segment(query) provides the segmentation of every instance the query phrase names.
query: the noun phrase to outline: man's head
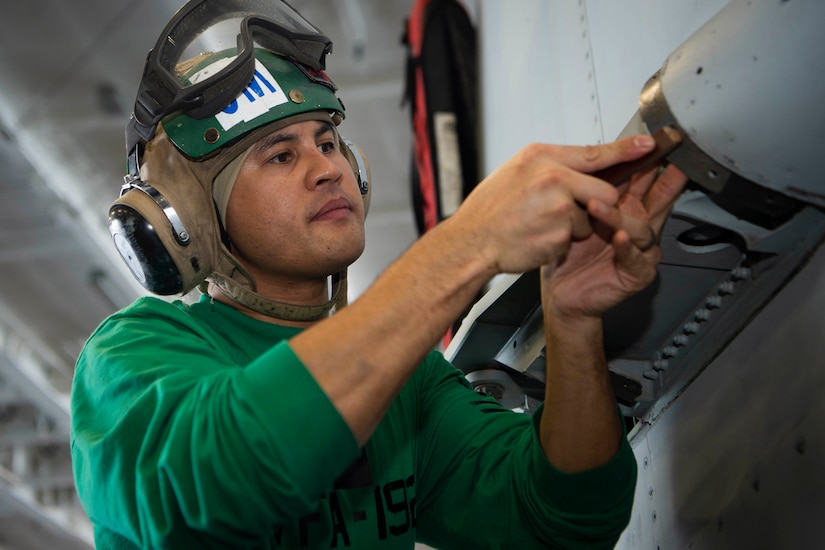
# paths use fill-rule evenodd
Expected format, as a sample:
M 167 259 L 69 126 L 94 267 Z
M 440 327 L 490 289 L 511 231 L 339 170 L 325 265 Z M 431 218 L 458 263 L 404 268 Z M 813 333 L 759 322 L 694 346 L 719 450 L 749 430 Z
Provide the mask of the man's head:
M 330 201 L 358 203 L 350 210 L 362 236 L 353 241 L 359 253 L 363 245 L 363 219 L 369 197 L 368 170 L 359 150 L 340 136 L 336 128 L 346 113 L 323 69 L 323 57 L 303 56 L 310 66 L 298 61 L 301 46 L 310 43 L 309 52 L 326 54 L 332 47 L 327 39 L 282 2 L 266 3 L 273 12 L 262 15 L 244 9 L 245 0 L 196 0 L 186 5 L 167 27 L 149 57 L 127 134 L 130 174 L 121 196 L 110 209 L 110 230 L 119 251 L 145 288 L 159 294 L 184 294 L 208 279 L 230 298 L 254 310 L 280 318 L 302 320 L 321 317 L 333 307 L 346 303 L 346 265 L 354 260 L 352 247 L 342 247 L 339 260 L 326 263 L 335 275 L 337 295 L 327 304 L 311 307 L 278 303 L 259 294 L 254 273 L 262 274 L 258 247 L 265 244 L 269 261 L 277 261 L 282 251 L 286 260 L 292 252 L 276 250 L 275 241 L 264 242 L 251 230 L 253 217 L 262 224 L 266 217 L 286 214 L 288 191 L 271 192 L 276 179 L 304 177 L 304 184 L 320 173 L 315 184 L 318 189 L 340 188 L 334 193 L 327 192 Z M 226 35 L 223 43 L 237 46 L 178 60 L 198 41 L 221 44 L 218 35 Z M 282 146 L 277 155 L 294 160 L 292 173 L 263 170 L 279 164 L 261 156 L 278 144 Z M 252 74 L 239 90 L 237 72 Z M 292 208 L 315 208 L 314 203 L 302 204 L 292 198 Z M 204 35 L 190 36 L 180 26 L 202 30 Z M 269 188 L 251 184 L 254 176 L 270 183 Z M 174 37 L 177 48 L 170 54 L 167 37 Z M 170 59 L 175 61 L 174 76 L 169 76 Z M 204 111 L 204 102 L 214 105 Z M 283 13 L 272 7 L 285 6 Z

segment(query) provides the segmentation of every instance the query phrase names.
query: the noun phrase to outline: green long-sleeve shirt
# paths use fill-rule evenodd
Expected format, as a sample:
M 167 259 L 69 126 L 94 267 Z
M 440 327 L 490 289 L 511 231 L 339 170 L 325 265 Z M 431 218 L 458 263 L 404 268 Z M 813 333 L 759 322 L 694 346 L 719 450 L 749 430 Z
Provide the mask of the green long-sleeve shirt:
M 543 455 L 537 438 L 538 417 L 514 413 L 472 390 L 460 374 L 436 351 L 428 355 L 403 389 L 364 448 L 360 449 L 346 423 L 286 342 L 299 330 L 257 321 L 206 297 L 194 305 L 144 298 L 104 321 L 90 338 L 78 360 L 72 395 L 72 454 L 78 494 L 94 526 L 97 548 L 355 548 L 360 549 L 413 548 L 415 539 L 439 548 L 612 548 L 630 516 L 637 466 L 626 440 L 611 463 L 592 471 L 568 475 L 553 468 Z

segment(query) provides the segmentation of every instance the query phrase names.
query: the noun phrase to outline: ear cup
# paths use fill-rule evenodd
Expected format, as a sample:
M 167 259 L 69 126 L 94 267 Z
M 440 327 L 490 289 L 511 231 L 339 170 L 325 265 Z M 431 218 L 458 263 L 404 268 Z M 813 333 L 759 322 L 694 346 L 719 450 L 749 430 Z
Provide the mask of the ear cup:
M 340 136 L 343 152 L 355 173 L 364 204 L 365 208 L 365 214 L 368 212 L 371 194 L 371 175 L 370 168 L 362 149 L 344 136 Z
M 141 285 L 151 292 L 162 295 L 169 295 L 182 292 L 182 278 L 179 270 L 150 222 L 137 210 L 132 206 L 118 201 L 110 207 L 108 222 L 109 230 L 117 250 Z
M 168 244 L 155 229 L 171 225 L 162 208 L 150 195 L 134 186 L 113 203 L 109 210 L 108 226 L 116 248 L 138 281 L 149 291 L 161 295 L 169 295 L 179 293 L 183 291 L 182 274 L 168 248 Z
M 188 228 L 196 228 L 188 213 L 159 188 L 136 179 L 128 190 L 112 204 L 109 210 L 108 226 L 117 250 L 141 285 L 152 293 L 163 295 L 183 294 L 195 287 L 208 276 L 212 269 L 209 239 L 191 237 Z

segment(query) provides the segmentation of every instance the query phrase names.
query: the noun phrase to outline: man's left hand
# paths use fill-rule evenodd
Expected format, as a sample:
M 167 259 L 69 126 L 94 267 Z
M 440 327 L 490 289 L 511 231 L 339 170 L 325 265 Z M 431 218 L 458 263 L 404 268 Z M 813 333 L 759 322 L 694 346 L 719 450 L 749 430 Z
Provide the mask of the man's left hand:
M 657 266 L 662 254 L 658 244 L 662 228 L 675 202 L 681 193 L 687 180 L 686 176 L 672 164 L 659 173 L 659 166 L 636 174 L 622 190 L 623 194 L 615 207 L 592 199 L 586 206 L 595 230 L 586 238 L 573 242 L 567 253 L 554 264 L 542 268 L 543 295 L 553 297 L 550 305 L 557 316 L 598 317 L 628 297 L 642 290 L 655 279 Z

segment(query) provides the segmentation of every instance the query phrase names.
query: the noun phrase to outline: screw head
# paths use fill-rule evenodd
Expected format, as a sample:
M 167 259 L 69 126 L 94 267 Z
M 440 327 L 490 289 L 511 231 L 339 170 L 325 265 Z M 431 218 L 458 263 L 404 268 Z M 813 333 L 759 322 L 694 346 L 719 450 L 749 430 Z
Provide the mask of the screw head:
M 204 133 L 204 140 L 208 143 L 213 144 L 217 142 L 220 138 L 220 133 L 217 128 L 212 127 L 207 129 Z

